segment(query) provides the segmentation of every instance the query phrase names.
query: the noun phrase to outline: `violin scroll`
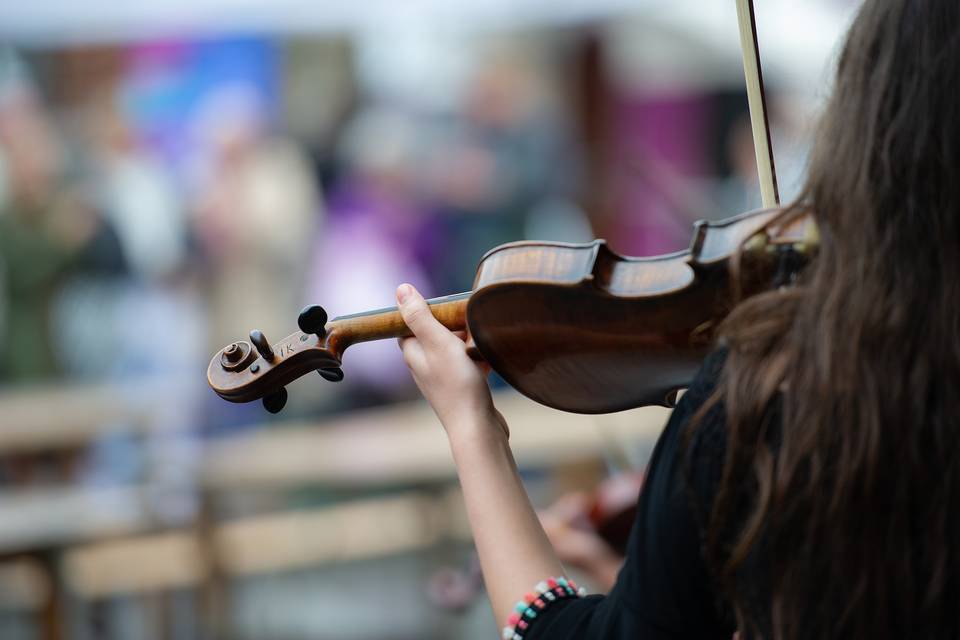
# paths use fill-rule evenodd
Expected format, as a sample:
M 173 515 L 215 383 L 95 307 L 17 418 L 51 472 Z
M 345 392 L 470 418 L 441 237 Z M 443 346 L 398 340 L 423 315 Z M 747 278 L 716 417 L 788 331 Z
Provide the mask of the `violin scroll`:
M 298 316 L 299 331 L 272 345 L 260 330 L 251 330 L 250 341 L 235 342 L 215 354 L 208 367 L 208 383 L 221 398 L 233 402 L 246 402 L 262 398 L 264 407 L 273 414 L 283 409 L 287 399 L 286 384 L 315 370 L 322 378 L 331 382 L 340 382 L 345 378 L 341 363 L 344 352 L 351 344 L 412 335 L 396 307 L 337 317 L 328 322 L 328 313 L 320 305 L 311 305 L 304 308 Z M 465 312 L 470 292 L 428 300 L 429 307 L 437 319 L 451 330 L 466 329 Z
M 208 367 L 207 375 L 209 384 L 220 397 L 231 402 L 247 402 L 263 397 L 265 409 L 273 413 L 279 412 L 285 404 L 287 396 L 284 386 L 313 370 L 319 371 L 324 378 L 331 381 L 342 381 L 341 358 L 343 344 L 338 344 L 335 333 L 323 327 L 314 327 L 315 333 L 297 332 L 272 345 L 260 330 L 251 331 L 250 342 L 244 341 L 235 342 L 215 354 Z

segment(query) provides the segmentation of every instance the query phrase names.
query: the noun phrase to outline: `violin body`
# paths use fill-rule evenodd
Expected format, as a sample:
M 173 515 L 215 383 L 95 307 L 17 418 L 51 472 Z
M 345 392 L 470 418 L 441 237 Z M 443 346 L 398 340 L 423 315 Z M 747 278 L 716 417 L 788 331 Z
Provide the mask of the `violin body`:
M 646 405 L 671 405 L 674 393 L 687 385 L 711 345 L 715 328 L 732 307 L 731 258 L 740 255 L 743 274 L 738 280 L 745 295 L 771 286 L 778 264 L 771 249 L 799 239 L 794 228 L 780 229 L 772 239 L 768 227 L 779 212 L 765 209 L 721 221 L 697 223 L 690 250 L 646 259 L 617 256 L 601 239 L 590 243 L 518 242 L 499 246 L 482 257 L 472 292 L 427 301 L 435 317 L 452 330 L 467 330 L 470 355 L 484 360 L 514 388 L 541 404 L 565 411 L 580 413 L 608 413 Z M 208 381 L 221 397 L 238 403 L 270 395 L 294 379 L 317 369 L 326 379 L 340 379 L 344 350 L 358 342 L 411 335 L 396 308 L 339 317 L 327 323 L 324 311 L 315 306 L 301 313 L 300 331 L 271 346 L 258 331 L 250 334 L 256 350 L 246 342 L 234 343 L 214 356 L 208 369 Z M 749 239 L 763 236 L 759 250 L 741 249 Z M 322 322 L 305 322 L 310 313 L 321 314 Z
M 613 253 L 602 240 L 582 245 L 560 245 L 549 243 L 521 243 L 495 248 L 480 264 L 476 286 L 467 308 L 467 327 L 479 353 L 508 384 L 543 405 L 578 413 L 607 413 L 649 404 L 667 404 L 669 393 L 687 383 L 709 345 L 710 334 L 704 325 L 717 316 L 724 299 L 722 287 L 712 286 L 719 274 L 706 268 L 696 273 L 686 254 L 634 261 Z
M 523 242 L 505 245 L 490 251 L 480 263 L 473 293 L 467 307 L 467 327 L 481 355 L 512 387 L 543 405 L 576 413 L 608 413 L 646 405 L 670 405 L 672 393 L 688 384 L 711 344 L 716 320 L 726 315 L 731 303 L 727 264 L 714 262 L 695 243 L 694 250 L 652 258 L 626 258 L 611 251 L 602 240 L 580 245 Z M 711 227 L 709 232 L 722 232 L 722 227 Z

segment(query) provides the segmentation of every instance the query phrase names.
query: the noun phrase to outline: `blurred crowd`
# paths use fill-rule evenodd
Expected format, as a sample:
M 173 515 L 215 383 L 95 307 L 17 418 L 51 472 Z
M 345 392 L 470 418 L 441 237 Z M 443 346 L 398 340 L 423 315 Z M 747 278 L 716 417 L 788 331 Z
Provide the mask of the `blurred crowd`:
M 408 279 L 433 295 L 469 289 L 478 257 L 498 243 L 530 237 L 582 241 L 611 230 L 615 248 L 645 255 L 684 247 L 692 218 L 734 213 L 748 206 L 752 159 L 745 122 L 729 117 L 729 98 L 713 95 L 609 97 L 610 88 L 594 87 L 599 96 L 576 96 L 560 82 L 564 60 L 548 65 L 521 51 L 500 53 L 473 67 L 449 107 L 376 99 L 354 80 L 326 83 L 334 95 L 292 89 L 285 80 L 311 81 L 308 75 L 284 72 L 311 62 L 265 39 L 5 54 L 0 72 L 0 320 L 0 381 L 14 383 L 66 377 L 84 379 L 189 370 L 217 348 L 257 327 L 276 340 L 292 330 L 297 309 L 307 301 L 322 303 L 336 315 L 389 304 L 396 282 Z M 369 394 L 398 387 L 397 368 L 373 353 L 350 366 Z M 326 100 L 305 133 L 293 130 L 311 106 L 286 101 Z M 326 56 L 315 54 L 321 80 L 324 66 L 351 65 L 350 56 Z M 703 178 L 719 174 L 744 184 L 724 182 L 716 189 L 703 189 Z M 591 131 L 597 105 L 598 98 L 606 132 Z M 597 148 L 607 156 L 597 167 Z
M 292 331 L 300 307 L 319 302 L 334 316 L 391 305 L 396 284 L 409 280 L 430 296 L 469 290 L 479 257 L 499 243 L 529 238 L 578 242 L 606 236 L 615 250 L 638 256 L 686 248 L 692 220 L 735 214 L 757 204 L 751 141 L 742 92 L 721 89 L 649 91 L 612 78 L 604 59 L 603 41 L 588 30 L 577 34 L 519 34 L 513 39 L 462 41 L 457 73 L 438 74 L 436 48 L 412 65 L 347 39 L 279 41 L 255 36 L 53 50 L 4 51 L 0 60 L 0 385 L 110 381 L 166 376 L 193 382 L 170 418 L 192 435 L 219 432 L 264 419 L 261 407 L 225 404 L 206 389 L 201 375 L 211 353 L 258 327 L 274 342 Z M 410 397 L 414 391 L 393 343 L 358 345 L 348 355 L 344 384 L 293 396 L 293 415 L 344 410 Z
M 735 214 L 757 203 L 750 133 L 740 90 L 651 91 L 623 86 L 605 66 L 602 40 L 588 32 L 462 43 L 457 73 L 437 74 L 436 49 L 413 66 L 346 39 L 288 41 L 250 37 L 52 50 L 5 51 L 0 58 L 0 385 L 127 380 L 158 375 L 192 380 L 192 392 L 178 399 L 176 421 L 192 434 L 215 433 L 264 420 L 260 406 L 230 407 L 207 391 L 201 374 L 211 353 L 258 327 L 274 342 L 291 332 L 300 307 L 319 302 L 334 316 L 391 305 L 396 284 L 409 280 L 429 296 L 469 290 L 479 257 L 499 243 L 529 238 L 578 242 L 606 236 L 616 251 L 645 256 L 685 248 L 692 220 Z M 413 389 L 392 343 L 358 345 L 347 355 L 345 383 L 294 396 L 293 415 L 343 410 L 410 397 Z
M 529 75 L 506 63 L 479 73 L 454 113 L 424 113 L 412 105 L 383 105 L 355 97 L 356 87 L 344 88 L 343 107 L 328 129 L 300 139 L 285 128 L 281 54 L 262 40 L 227 42 L 49 53 L 26 59 L 6 54 L 0 74 L 0 319 L 0 381 L 19 384 L 59 378 L 87 380 L 196 370 L 214 350 L 258 327 L 274 340 L 292 331 L 297 310 L 308 301 L 322 303 L 336 315 L 389 304 L 397 281 L 410 280 L 430 294 L 469 289 L 476 260 L 489 247 L 525 236 L 524 224 L 546 206 L 570 216 L 575 240 L 592 236 L 572 201 L 576 182 L 564 129 Z M 375 354 L 351 364 L 352 379 L 388 396 L 398 385 L 397 367 Z

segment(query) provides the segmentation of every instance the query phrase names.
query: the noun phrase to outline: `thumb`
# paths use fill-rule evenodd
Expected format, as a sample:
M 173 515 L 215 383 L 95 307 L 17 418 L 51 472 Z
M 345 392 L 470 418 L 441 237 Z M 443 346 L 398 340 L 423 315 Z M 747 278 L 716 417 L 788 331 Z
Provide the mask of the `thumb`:
M 420 293 L 411 284 L 401 284 L 397 290 L 397 298 L 401 315 L 405 323 L 416 337 L 422 342 L 428 344 L 436 344 L 442 342 L 447 335 L 452 335 L 432 314 L 426 302 Z

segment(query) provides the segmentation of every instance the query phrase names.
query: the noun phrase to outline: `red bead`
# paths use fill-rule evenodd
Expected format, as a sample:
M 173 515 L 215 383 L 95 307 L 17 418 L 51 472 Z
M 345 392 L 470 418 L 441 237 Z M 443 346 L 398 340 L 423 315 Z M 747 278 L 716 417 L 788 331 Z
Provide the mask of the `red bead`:
M 546 605 L 545 604 L 543 600 L 538 598 L 538 599 L 533 602 L 534 606 L 539 609 L 544 609 Z
M 536 599 L 537 598 L 536 594 L 532 593 L 528 593 L 523 597 L 524 601 L 528 604 L 532 604 Z
M 516 625 L 518 629 L 525 630 L 529 627 L 528 623 L 522 620 L 521 620 Z
M 516 613 L 513 613 L 508 617 L 506 622 L 507 626 L 515 626 L 521 620 L 520 615 Z
M 558 586 L 558 583 L 553 578 L 549 578 L 547 581 L 548 586 L 552 589 Z

